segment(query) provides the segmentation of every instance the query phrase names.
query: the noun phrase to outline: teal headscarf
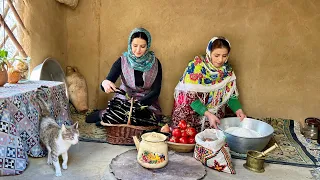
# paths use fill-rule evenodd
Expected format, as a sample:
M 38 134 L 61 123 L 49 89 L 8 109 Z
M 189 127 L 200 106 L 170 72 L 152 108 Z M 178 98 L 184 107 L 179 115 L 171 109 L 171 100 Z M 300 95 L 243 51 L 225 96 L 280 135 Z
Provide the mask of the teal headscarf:
M 155 57 L 154 52 L 149 50 L 151 45 L 151 36 L 149 32 L 146 29 L 142 28 L 136 28 L 131 31 L 131 32 L 128 39 L 128 48 L 127 52 L 125 52 L 122 54 L 126 57 L 129 64 L 133 69 L 144 72 L 149 71 L 153 65 L 155 61 Z M 141 32 L 145 34 L 146 35 L 148 39 L 147 44 L 147 49 L 145 53 L 145 54 L 140 57 L 136 57 L 132 52 L 131 43 L 131 38 L 134 33 L 138 33 L 136 32 Z

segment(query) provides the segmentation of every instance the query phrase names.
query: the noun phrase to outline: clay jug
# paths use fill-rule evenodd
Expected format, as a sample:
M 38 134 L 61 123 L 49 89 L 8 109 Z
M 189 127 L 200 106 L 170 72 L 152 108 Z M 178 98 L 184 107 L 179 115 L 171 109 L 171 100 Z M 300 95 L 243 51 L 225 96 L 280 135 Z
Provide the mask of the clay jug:
M 4 66 L 4 65 L 1 66 L 0 64 L 0 87 L 1 87 L 5 84 L 6 84 L 8 80 L 8 76 L 7 71 Z
M 66 80 L 68 91 L 69 97 L 71 102 L 74 106 L 78 112 L 84 112 L 88 110 L 88 98 L 87 85 L 85 79 L 78 71 L 76 67 L 67 66 L 66 75 Z
M 149 132 L 151 133 L 146 133 L 141 136 L 142 140 L 141 143 L 136 136 L 132 136 L 136 147 L 138 151 L 137 158 L 138 163 L 143 167 L 152 169 L 161 168 L 167 165 L 168 161 L 168 146 L 166 141 L 168 137 L 163 134 L 158 133 L 154 132 Z

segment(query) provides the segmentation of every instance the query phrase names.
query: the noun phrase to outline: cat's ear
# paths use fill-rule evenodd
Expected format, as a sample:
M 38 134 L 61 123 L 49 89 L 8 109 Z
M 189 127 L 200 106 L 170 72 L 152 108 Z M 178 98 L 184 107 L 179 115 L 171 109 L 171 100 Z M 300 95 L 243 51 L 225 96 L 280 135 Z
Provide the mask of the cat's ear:
M 73 128 L 76 129 L 78 129 L 78 120 L 77 122 L 73 124 Z
M 61 126 L 62 131 L 66 131 L 66 128 L 64 124 L 62 124 L 62 128 Z

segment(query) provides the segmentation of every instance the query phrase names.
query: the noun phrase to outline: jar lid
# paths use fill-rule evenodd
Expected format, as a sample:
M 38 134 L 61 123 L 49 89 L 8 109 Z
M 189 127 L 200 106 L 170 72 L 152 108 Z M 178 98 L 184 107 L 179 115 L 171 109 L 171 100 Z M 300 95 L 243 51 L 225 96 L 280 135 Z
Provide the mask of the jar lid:
M 320 119 L 313 117 L 309 117 L 305 119 L 305 123 L 307 123 L 312 122 L 316 124 L 320 124 Z
M 146 133 L 141 136 L 142 139 L 150 142 L 158 142 L 165 141 L 167 138 L 168 137 L 163 134 L 154 132 L 150 132 L 152 133 Z
M 311 124 L 316 125 L 320 125 L 320 120 L 316 118 L 307 118 L 305 121 L 306 124 L 310 124 L 311 126 Z

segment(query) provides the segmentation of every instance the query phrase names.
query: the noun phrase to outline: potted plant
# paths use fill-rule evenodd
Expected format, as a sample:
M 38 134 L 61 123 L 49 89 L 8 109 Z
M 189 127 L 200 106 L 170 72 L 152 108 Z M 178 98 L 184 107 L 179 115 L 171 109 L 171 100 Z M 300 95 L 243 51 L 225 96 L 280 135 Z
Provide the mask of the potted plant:
M 1 70 L 3 74 L 3 80 L 5 85 L 6 82 L 11 83 L 16 83 L 20 80 L 22 73 L 23 73 L 29 70 L 29 67 L 27 62 L 31 59 L 29 58 L 22 58 L 20 57 L 8 58 L 8 53 L 7 51 L 2 49 L 1 51 L 0 49 L 0 64 Z M 0 87 L 2 81 L 0 79 Z M 4 74 L 5 70 L 7 75 Z
M 5 66 L 6 66 L 8 61 L 7 60 L 7 56 L 8 52 L 4 50 L 0 50 L 0 87 L 4 85 L 6 82 L 7 84 L 8 78 L 8 76 L 7 71 Z

